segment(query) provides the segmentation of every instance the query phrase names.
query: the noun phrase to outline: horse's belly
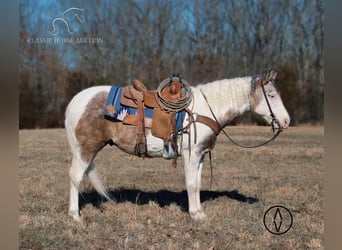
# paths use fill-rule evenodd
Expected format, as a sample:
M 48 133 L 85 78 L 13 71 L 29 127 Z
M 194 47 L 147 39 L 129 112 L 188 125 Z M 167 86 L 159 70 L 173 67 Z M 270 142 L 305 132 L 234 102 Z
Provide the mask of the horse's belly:
M 131 154 L 136 155 L 136 149 L 135 149 L 137 141 L 136 127 L 124 125 L 121 123 L 114 124 L 109 124 L 110 126 L 115 132 L 113 133 L 112 140 L 116 146 L 125 152 Z M 163 140 L 159 138 L 155 137 L 151 134 L 150 130 L 146 130 L 146 138 L 147 156 L 152 157 L 162 157 L 163 153 Z M 116 125 L 114 129 L 112 128 Z
M 148 156 L 153 157 L 162 157 L 163 153 L 163 145 L 164 143 L 162 139 L 155 137 L 150 133 L 146 136 L 147 148 Z

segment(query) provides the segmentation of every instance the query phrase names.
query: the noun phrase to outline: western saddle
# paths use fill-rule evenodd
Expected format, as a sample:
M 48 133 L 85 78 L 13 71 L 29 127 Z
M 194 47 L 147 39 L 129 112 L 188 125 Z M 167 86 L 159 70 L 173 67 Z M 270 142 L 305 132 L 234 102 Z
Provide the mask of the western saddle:
M 129 114 L 123 118 L 123 124 L 136 126 L 137 130 L 137 133 L 135 149 L 137 155 L 144 158 L 147 154 L 145 128 L 150 128 L 153 136 L 160 138 L 164 141 L 164 146 L 163 157 L 167 159 L 173 158 L 172 166 L 176 167 L 177 163 L 178 150 L 177 141 L 176 112 L 186 109 L 192 100 L 192 95 L 190 87 L 179 77 L 173 76 L 163 81 L 159 86 L 157 90 L 153 91 L 148 90 L 142 82 L 138 80 L 134 80 L 133 86 L 126 86 L 122 88 L 121 101 L 120 99 L 121 104 L 130 107 L 138 109 L 135 115 Z M 153 118 L 145 117 L 145 108 L 153 108 Z M 106 106 L 107 110 L 112 109 L 112 106 Z
M 157 89 L 153 91 L 148 90 L 142 82 L 135 79 L 133 85 L 122 87 L 120 102 L 122 105 L 133 108 L 137 110 L 135 114 L 127 114 L 122 121 L 125 125 L 135 126 L 137 133 L 135 145 L 135 154 L 144 158 L 147 154 L 147 150 L 145 128 L 150 128 L 153 136 L 160 138 L 164 141 L 163 153 L 163 157 L 167 159 L 173 159 L 172 165 L 176 168 L 177 164 L 178 149 L 177 140 L 178 134 L 176 120 L 176 114 L 183 111 L 187 112 L 189 119 L 188 125 L 181 129 L 181 133 L 190 129 L 190 125 L 194 124 L 194 141 L 196 144 L 196 128 L 195 123 L 198 122 L 210 127 L 217 136 L 222 129 L 217 121 L 203 115 L 197 114 L 193 114 L 188 108 L 193 98 L 192 92 L 188 83 L 177 75 L 173 76 L 162 81 Z M 153 118 L 145 117 L 145 109 L 153 109 Z M 109 114 L 115 113 L 114 107 L 108 104 L 105 108 Z M 190 134 L 189 136 L 189 144 L 190 142 Z

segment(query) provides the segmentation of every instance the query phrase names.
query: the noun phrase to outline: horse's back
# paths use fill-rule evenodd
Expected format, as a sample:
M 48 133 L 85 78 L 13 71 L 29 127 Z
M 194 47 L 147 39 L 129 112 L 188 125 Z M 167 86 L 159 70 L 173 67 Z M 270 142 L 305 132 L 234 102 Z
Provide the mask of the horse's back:
M 109 92 L 109 91 L 111 87 L 112 86 L 106 85 L 102 86 L 96 86 L 85 89 L 76 94 L 71 100 L 68 105 L 66 111 L 67 113 L 71 111 L 72 109 L 77 108 L 84 108 L 95 95 L 100 92 Z
M 65 123 L 70 122 L 74 123 L 78 121 L 81 116 L 86 109 L 88 103 L 100 92 L 106 92 L 108 93 L 111 87 L 112 86 L 95 86 L 83 90 L 75 95 L 69 103 L 66 109 L 65 118 Z

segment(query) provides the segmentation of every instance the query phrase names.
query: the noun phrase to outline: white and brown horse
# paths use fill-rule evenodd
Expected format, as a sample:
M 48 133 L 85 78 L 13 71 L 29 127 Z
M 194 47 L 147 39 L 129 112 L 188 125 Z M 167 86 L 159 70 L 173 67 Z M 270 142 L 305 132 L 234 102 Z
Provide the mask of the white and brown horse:
M 65 126 L 72 154 L 72 163 L 69 174 L 71 182 L 69 206 L 69 214 L 76 220 L 80 220 L 79 207 L 79 186 L 85 173 L 87 174 L 92 184 L 98 193 L 110 199 L 93 165 L 93 161 L 97 153 L 110 141 L 120 149 L 130 154 L 135 154 L 134 144 L 136 135 L 136 127 L 124 125 L 120 122 L 113 122 L 104 118 L 103 111 L 108 93 L 112 86 L 96 86 L 80 91 L 70 102 L 66 110 Z M 192 87 L 193 99 L 189 107 L 193 114 L 198 114 L 206 116 L 219 123 L 219 127 L 224 128 L 236 117 L 250 110 L 260 115 L 270 124 L 273 119 L 269 107 L 270 106 L 277 120 L 276 126 L 284 129 L 289 126 L 290 118 L 274 85 L 276 74 L 273 70 L 255 78 L 251 76 L 220 80 Z M 185 173 L 185 183 L 188 195 L 189 213 L 193 219 L 202 219 L 206 216 L 201 206 L 200 195 L 202 166 L 205 154 L 214 147 L 217 136 L 212 128 L 202 123 L 196 122 L 196 140 L 194 140 L 195 130 L 190 128 L 189 134 L 183 134 L 183 137 L 191 136 L 190 143 L 187 137 L 180 140 Z M 151 135 L 150 129 L 146 129 L 147 154 L 152 157 L 162 157 L 164 141 Z M 184 120 L 184 126 L 188 123 L 187 116 Z

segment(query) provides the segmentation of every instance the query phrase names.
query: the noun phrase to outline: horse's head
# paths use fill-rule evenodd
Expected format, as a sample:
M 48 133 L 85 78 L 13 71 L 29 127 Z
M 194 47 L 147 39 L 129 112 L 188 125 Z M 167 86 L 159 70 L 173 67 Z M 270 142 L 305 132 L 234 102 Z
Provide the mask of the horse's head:
M 288 112 L 284 106 L 280 96 L 274 85 L 275 80 L 277 73 L 271 69 L 266 73 L 261 76 L 254 77 L 252 80 L 251 106 L 251 110 L 257 114 L 263 116 L 264 120 L 276 128 L 280 128 L 284 129 L 288 127 L 290 123 L 290 118 Z
M 62 15 L 64 19 L 67 13 L 71 13 L 74 15 L 71 17 L 75 17 L 75 19 L 80 23 L 84 23 L 85 19 L 84 13 L 84 9 L 78 8 L 69 8 L 65 10 L 62 14 Z

